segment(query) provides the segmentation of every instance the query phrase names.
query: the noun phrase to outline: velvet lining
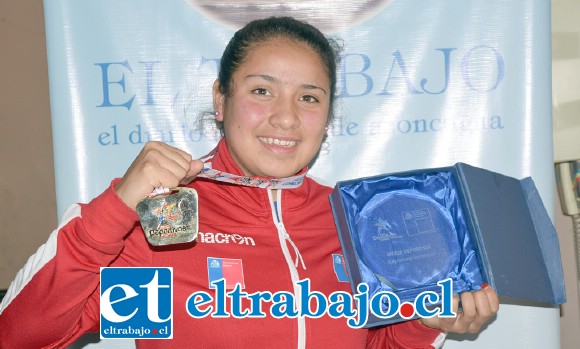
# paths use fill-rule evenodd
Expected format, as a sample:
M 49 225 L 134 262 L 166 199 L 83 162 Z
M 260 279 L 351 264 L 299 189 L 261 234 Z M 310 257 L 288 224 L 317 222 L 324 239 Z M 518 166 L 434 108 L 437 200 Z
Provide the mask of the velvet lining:
M 381 291 L 391 291 L 396 293 L 402 302 L 412 302 L 421 291 L 434 291 L 440 294 L 440 287 L 436 282 L 449 278 L 453 279 L 453 292 L 458 293 L 479 288 L 482 283 L 482 276 L 466 223 L 464 210 L 459 199 L 459 193 L 452 173 L 445 171 L 426 173 L 417 173 L 369 178 L 340 188 L 344 202 L 358 264 L 363 281 L 369 286 L 369 297 Z

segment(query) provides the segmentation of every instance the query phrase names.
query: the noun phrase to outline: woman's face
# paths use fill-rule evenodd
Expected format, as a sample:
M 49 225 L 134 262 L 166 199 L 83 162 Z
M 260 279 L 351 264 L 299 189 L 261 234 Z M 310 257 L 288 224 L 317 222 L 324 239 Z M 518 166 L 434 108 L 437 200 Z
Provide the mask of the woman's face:
M 277 178 L 292 176 L 298 172 L 313 159 L 320 147 L 324 136 L 330 107 L 330 81 L 319 56 L 306 45 L 283 38 L 273 38 L 251 48 L 245 60 L 232 76 L 232 92 L 230 97 L 219 93 L 219 82 L 214 83 L 214 106 L 218 112 L 217 121 L 223 121 L 225 136 L 229 151 L 237 164 L 247 176 L 271 176 Z

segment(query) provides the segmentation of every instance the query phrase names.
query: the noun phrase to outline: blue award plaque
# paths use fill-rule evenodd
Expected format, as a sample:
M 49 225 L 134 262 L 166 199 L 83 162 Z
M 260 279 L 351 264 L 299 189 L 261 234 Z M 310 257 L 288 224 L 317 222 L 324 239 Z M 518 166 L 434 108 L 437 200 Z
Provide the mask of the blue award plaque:
M 381 282 L 395 290 L 416 288 L 435 283 L 446 278 L 459 262 L 459 246 L 458 237 L 450 211 L 426 195 L 413 189 L 403 190 L 376 194 L 363 206 L 358 217 L 357 227 L 363 261 Z
M 402 302 L 414 302 L 419 294 L 426 291 L 440 294 L 439 281 L 451 278 L 453 293 L 478 290 L 485 281 L 502 296 L 545 304 L 561 304 L 566 300 L 557 234 L 531 178 L 517 179 L 462 163 L 450 167 L 415 170 L 342 181 L 337 183 L 330 200 L 352 290 L 356 293 L 361 282 L 368 286 L 369 299 L 385 291 L 394 292 Z M 365 328 L 408 320 L 400 315 L 389 318 L 376 316 L 371 311 Z M 382 300 L 381 305 L 385 311 L 389 305 Z
M 361 281 L 367 283 L 372 293 L 384 291 L 398 291 L 403 301 L 410 300 L 421 291 L 437 289 L 437 282 L 449 278 L 453 279 L 453 291 L 458 293 L 480 287 L 483 281 L 476 254 L 468 229 L 459 191 L 452 173 L 448 171 L 426 172 L 390 175 L 352 181 L 342 185 L 339 190 L 344 213 L 339 224 L 348 228 L 354 254 L 353 258 L 346 253 L 347 261 L 355 260 Z

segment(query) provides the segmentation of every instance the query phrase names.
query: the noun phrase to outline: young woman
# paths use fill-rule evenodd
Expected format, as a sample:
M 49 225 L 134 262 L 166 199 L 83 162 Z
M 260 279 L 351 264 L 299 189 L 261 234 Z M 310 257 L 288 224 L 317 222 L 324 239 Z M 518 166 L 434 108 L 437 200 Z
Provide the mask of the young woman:
M 189 296 L 198 291 L 210 292 L 208 276 L 208 257 L 241 260 L 245 293 L 284 291 L 297 294 L 297 282 L 309 278 L 312 290 L 328 295 L 338 290 L 350 292 L 349 284 L 337 281 L 331 257 L 341 251 L 328 199 L 331 189 L 306 176 L 307 167 L 319 150 L 331 117 L 335 93 L 337 53 L 328 39 L 312 26 L 289 18 L 270 18 L 251 22 L 235 34 L 223 53 L 219 75 L 213 86 L 215 120 L 221 125 L 224 136 L 215 149 L 201 160 L 193 160 L 190 154 L 165 144 L 153 142 L 147 144 L 121 179 L 114 180 L 109 188 L 88 204 L 75 205 L 67 210 L 60 225 L 18 275 L 2 304 L 0 320 L 0 348 L 43 348 L 64 347 L 82 334 L 99 329 L 99 272 L 101 266 L 172 266 L 174 275 L 173 340 L 137 340 L 138 348 L 305 348 L 355 348 L 374 347 L 397 348 L 430 348 L 441 344 L 446 332 L 476 332 L 497 313 L 499 302 L 494 290 L 488 287 L 461 295 L 462 309 L 455 318 L 435 318 L 409 321 L 372 330 L 349 328 L 344 318 L 274 317 L 236 319 L 232 317 L 195 319 L 187 313 L 185 305 Z M 199 236 L 197 242 L 160 248 L 152 246 L 146 241 L 135 210 L 138 203 L 158 187 L 171 188 L 184 185 L 195 188 L 199 195 Z M 262 189 L 196 177 L 204 167 L 255 179 L 292 178 L 296 187 L 281 189 Z

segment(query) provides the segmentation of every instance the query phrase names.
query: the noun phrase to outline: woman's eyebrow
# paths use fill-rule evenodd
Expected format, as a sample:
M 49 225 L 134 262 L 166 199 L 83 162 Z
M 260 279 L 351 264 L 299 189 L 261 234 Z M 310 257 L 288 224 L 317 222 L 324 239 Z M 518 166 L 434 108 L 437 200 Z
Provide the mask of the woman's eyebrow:
M 246 79 L 253 78 L 260 78 L 267 81 L 278 83 L 280 83 L 280 80 L 275 77 L 265 74 L 250 74 L 246 76 Z M 315 85 L 309 84 L 300 84 L 301 88 L 308 89 L 317 89 L 321 90 L 324 94 L 327 94 L 327 91 L 321 87 Z
M 317 89 L 321 90 L 324 94 L 327 94 L 326 90 L 318 86 L 309 84 L 302 84 L 301 87 L 307 89 Z
M 279 79 L 276 78 L 272 76 L 264 74 L 250 74 L 246 76 L 246 79 L 253 78 L 261 78 L 267 81 L 275 82 L 279 82 Z

